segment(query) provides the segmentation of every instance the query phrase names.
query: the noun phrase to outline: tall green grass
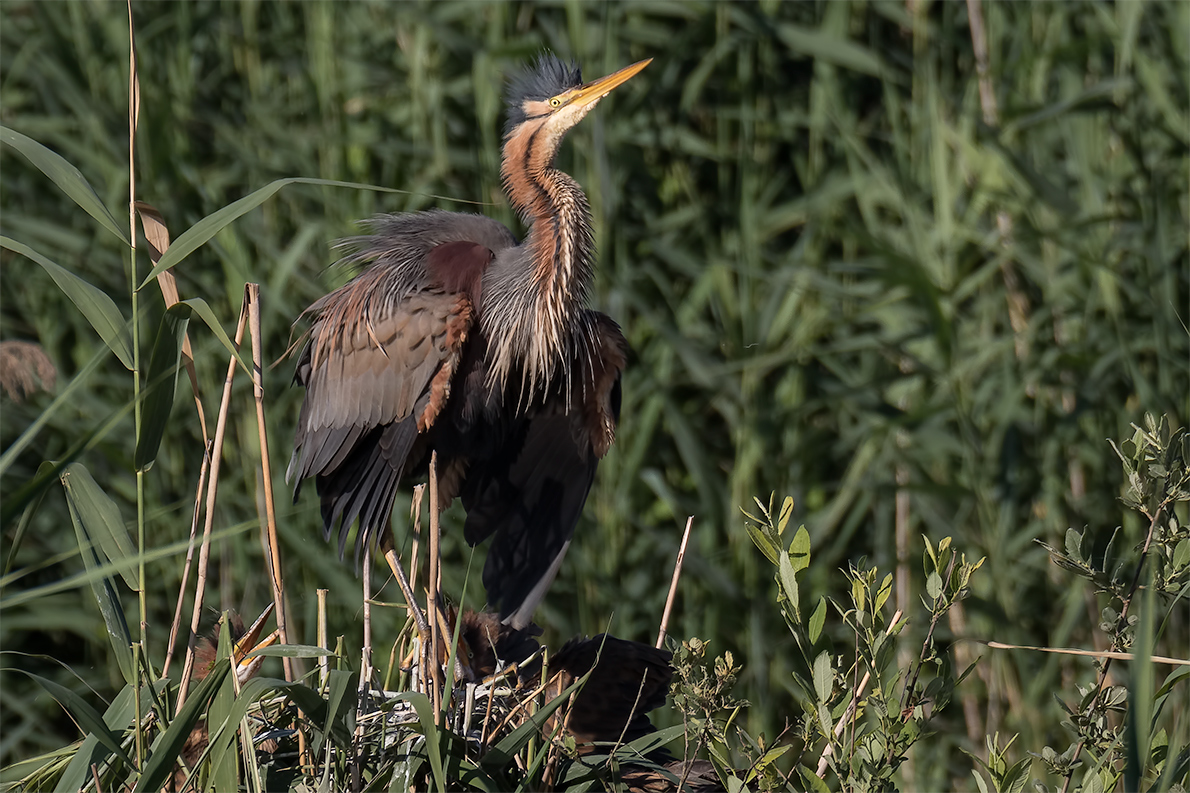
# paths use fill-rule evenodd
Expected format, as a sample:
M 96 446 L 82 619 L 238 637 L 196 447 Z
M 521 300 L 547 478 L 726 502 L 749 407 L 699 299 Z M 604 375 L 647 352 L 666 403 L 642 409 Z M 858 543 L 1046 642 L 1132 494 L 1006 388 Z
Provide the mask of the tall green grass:
M 883 570 L 904 570 L 896 596 L 910 603 L 925 591 L 919 571 L 920 536 L 947 537 L 986 563 L 961 614 L 938 630 L 1013 644 L 1092 647 L 1101 601 L 1057 571 L 1035 539 L 1060 547 L 1068 527 L 1086 528 L 1099 554 L 1117 524 L 1124 544 L 1141 543 L 1146 526 L 1118 505 L 1123 480 L 1104 439 L 1124 437 L 1147 410 L 1185 426 L 1190 414 L 1186 200 L 1190 7 L 1181 3 L 984 4 L 991 84 L 999 105 L 998 125 L 985 124 L 965 3 L 550 4 L 136 3 L 142 95 L 137 195 L 160 208 L 175 232 L 277 178 L 295 176 L 373 183 L 409 191 L 405 196 L 309 185 L 289 187 L 221 233 L 176 269 L 183 297 L 203 297 L 231 332 L 245 281 L 262 283 L 266 358 L 280 357 L 298 312 L 349 274 L 328 268 L 331 242 L 371 213 L 439 206 L 480 211 L 514 222 L 498 191 L 502 74 L 546 47 L 579 60 L 592 77 L 647 56 L 656 61 L 573 132 L 560 160 L 592 196 L 600 253 L 597 305 L 621 322 L 633 347 L 618 443 L 602 465 L 576 542 L 540 617 L 550 637 L 605 630 L 643 640 L 654 633 L 685 516 L 695 514 L 695 532 L 670 633 L 702 636 L 743 663 L 738 694 L 765 705 L 747 710 L 749 728 L 774 736 L 795 707 L 793 646 L 771 604 L 772 576 L 744 531 L 739 509 L 756 493 L 791 492 L 814 543 L 816 561 L 799 582 L 804 592 L 833 593 L 850 561 L 865 556 Z M 116 217 L 127 200 L 127 23 L 121 5 L 8 2 L 0 5 L 0 115 L 4 124 L 51 147 L 81 170 Z M 0 336 L 38 341 L 85 395 L 55 413 L 0 481 L 6 499 L 131 402 L 127 372 L 109 355 L 89 370 L 104 344 L 39 267 L 1 251 Z M 1049 694 L 1094 678 L 1090 662 L 987 651 L 969 685 L 969 720 L 954 707 L 936 738 L 919 746 L 908 779 L 922 790 L 969 778 L 959 747 L 982 752 L 984 735 L 1020 733 L 1015 753 L 1052 743 L 1063 713 Z M 126 251 L 9 147 L 0 148 L 3 232 L 98 286 L 129 316 Z M 77 588 L 5 606 L 0 634 L 8 667 L 36 668 L 81 691 L 79 679 L 45 665 L 58 658 L 102 694 L 118 681 L 99 612 Z M 322 545 L 313 501 L 280 502 L 282 551 L 298 637 L 313 637 L 315 587 L 331 589 L 331 629 L 358 647 L 359 582 Z M 179 398 L 158 459 L 145 478 L 150 546 L 167 546 L 186 537 L 202 448 L 192 405 Z M 7 601 L 82 570 L 64 498 L 51 489 L 29 520 L 0 597 Z M 240 527 L 257 516 L 258 453 L 249 382 L 238 380 L 215 525 Z M 61 744 L 76 733 L 57 706 L 3 674 L 0 765 Z M 252 609 L 270 598 L 261 549 L 246 528 L 218 541 L 212 606 Z M 81 458 L 129 522 L 136 516 L 131 418 L 120 418 Z M 274 471 L 282 471 L 300 398 L 287 362 L 264 373 Z M 151 562 L 150 629 L 162 637 L 172 616 L 182 556 Z M 221 343 L 191 324 L 209 421 L 227 362 Z M 0 442 L 6 449 L 50 404 L 50 396 L 2 405 Z M 446 519 L 446 589 L 460 593 L 468 558 L 456 513 Z M 1171 620 L 1158 651 L 1184 655 L 1187 620 Z M 142 332 L 157 329 L 164 306 L 154 295 L 142 301 Z M 398 617 L 378 609 L 376 634 L 396 635 Z M 14 545 L 16 517 L 3 527 L 5 561 Z

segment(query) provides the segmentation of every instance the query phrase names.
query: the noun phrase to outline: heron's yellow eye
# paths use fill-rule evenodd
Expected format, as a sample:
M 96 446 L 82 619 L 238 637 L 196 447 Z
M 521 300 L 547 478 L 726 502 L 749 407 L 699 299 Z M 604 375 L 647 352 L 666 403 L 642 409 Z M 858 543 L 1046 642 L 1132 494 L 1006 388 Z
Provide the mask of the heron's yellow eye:
M 562 102 L 561 98 L 557 97 L 552 97 L 549 101 L 550 106 L 556 108 L 561 106 Z

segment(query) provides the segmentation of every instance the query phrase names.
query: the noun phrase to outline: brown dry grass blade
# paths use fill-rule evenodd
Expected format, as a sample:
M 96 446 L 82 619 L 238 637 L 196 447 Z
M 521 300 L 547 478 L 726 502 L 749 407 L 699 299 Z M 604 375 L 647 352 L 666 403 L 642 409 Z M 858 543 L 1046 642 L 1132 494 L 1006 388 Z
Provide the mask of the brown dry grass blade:
M 149 246 L 150 259 L 155 266 L 170 244 L 170 234 L 161 214 L 154 206 L 142 201 L 135 201 L 134 207 L 140 217 L 142 229 Z M 182 360 L 189 377 L 197 408 L 202 434 L 205 441 L 209 438 L 198 385 L 191 344 L 187 333 L 183 341 Z M 179 302 L 180 298 L 174 274 L 168 270 L 158 274 L 157 278 L 167 308 Z

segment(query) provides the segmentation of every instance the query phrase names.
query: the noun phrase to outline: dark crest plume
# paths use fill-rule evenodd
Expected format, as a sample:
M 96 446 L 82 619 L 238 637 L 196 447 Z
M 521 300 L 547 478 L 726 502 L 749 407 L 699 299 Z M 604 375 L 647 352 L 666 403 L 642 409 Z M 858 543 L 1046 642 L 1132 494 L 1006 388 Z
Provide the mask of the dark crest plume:
M 539 56 L 536 61 L 510 78 L 505 96 L 508 107 L 508 117 L 505 127 L 505 136 L 526 120 L 522 104 L 527 100 L 545 101 L 567 90 L 582 85 L 581 69 L 575 62 L 568 64 L 552 53 L 546 52 Z

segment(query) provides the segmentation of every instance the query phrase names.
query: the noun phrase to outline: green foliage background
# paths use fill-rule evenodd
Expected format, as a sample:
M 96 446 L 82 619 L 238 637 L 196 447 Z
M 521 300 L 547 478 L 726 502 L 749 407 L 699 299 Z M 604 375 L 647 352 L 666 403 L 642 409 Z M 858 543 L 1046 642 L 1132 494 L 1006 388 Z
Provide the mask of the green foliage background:
M 971 558 L 988 557 L 961 620 L 938 630 L 1015 644 L 1092 647 L 1100 605 L 1033 541 L 1061 547 L 1067 527 L 1090 528 L 1101 545 L 1121 522 L 1126 543 L 1140 542 L 1144 527 L 1120 506 L 1121 470 L 1104 439 L 1124 437 L 1147 410 L 1184 426 L 1190 416 L 1187 219 L 1190 5 L 1183 3 L 985 3 L 990 79 L 1000 119 L 984 119 L 966 4 L 925 2 L 525 4 L 311 2 L 135 3 L 141 87 L 137 196 L 161 209 L 175 237 L 200 218 L 278 177 L 300 176 L 373 183 L 408 194 L 293 186 L 242 219 L 176 268 L 182 297 L 204 297 L 232 331 L 246 280 L 262 283 L 266 359 L 281 357 L 297 313 L 350 274 L 332 268 L 331 243 L 373 213 L 440 206 L 486 212 L 517 228 L 498 187 L 502 76 L 546 47 L 579 61 L 590 78 L 648 56 L 655 62 L 573 131 L 559 161 L 589 191 L 600 249 L 596 304 L 620 322 L 633 348 L 617 445 L 602 465 L 576 541 L 540 616 L 550 639 L 602 631 L 652 641 L 686 515 L 696 526 L 671 633 L 704 637 L 745 664 L 737 693 L 751 700 L 750 727 L 774 736 L 793 713 L 791 640 L 774 605 L 771 571 L 743 530 L 739 507 L 773 491 L 793 494 L 816 551 L 802 591 L 823 595 L 845 586 L 839 569 L 862 555 L 887 572 L 901 567 L 897 597 L 911 606 L 920 593 L 921 535 L 952 536 Z M 0 4 L 0 119 L 75 163 L 118 218 L 127 202 L 127 20 L 123 3 Z M 958 645 L 981 665 L 912 770 L 921 789 L 949 787 L 971 764 L 955 747 L 979 748 L 984 734 L 1021 732 L 1020 752 L 1055 741 L 1061 712 L 1049 693 L 1092 681 L 1090 662 Z M 127 257 L 119 245 L 10 148 L 0 149 L 2 231 L 101 287 L 129 314 Z M 105 693 L 117 683 L 100 617 L 85 588 L 36 597 L 4 610 L 0 632 L 5 662 Z M 270 597 L 257 532 L 258 453 L 249 382 L 238 378 L 215 528 L 242 527 L 219 545 L 211 606 L 257 609 Z M 3 250 L 0 335 L 40 342 L 68 381 L 103 345 L 40 267 Z M 280 493 L 283 557 L 300 639 L 313 640 L 315 588 L 331 589 L 331 630 L 359 646 L 360 584 L 321 540 L 312 496 L 291 508 Z M 154 547 L 186 537 L 202 450 L 192 400 L 184 392 L 147 485 Z M 1 483 L 8 496 L 131 399 L 130 377 L 114 358 L 92 375 L 84 399 L 56 415 Z M 6 600 L 82 570 L 64 500 L 55 485 L 14 550 L 12 521 L 4 526 L 4 556 L 21 575 L 4 579 Z M 76 733 L 53 701 L 4 674 L 0 765 L 62 744 Z M 130 417 L 81 458 L 130 521 L 135 514 Z M 300 398 L 288 360 L 265 373 L 273 474 L 281 477 Z M 161 655 L 182 568 L 182 556 L 152 564 L 151 643 Z M 208 419 L 212 425 L 227 355 L 200 323 L 190 324 Z M 473 559 L 447 516 L 447 590 L 458 595 L 469 563 L 474 599 L 483 550 Z M 45 394 L 20 405 L 4 398 L 0 441 L 6 448 L 51 401 Z M 1188 620 L 1172 620 L 1160 653 L 1185 655 Z M 162 301 L 146 289 L 145 332 L 157 327 Z M 377 637 L 397 632 L 399 612 L 379 610 Z M 81 682 L 44 659 L 68 663 Z

